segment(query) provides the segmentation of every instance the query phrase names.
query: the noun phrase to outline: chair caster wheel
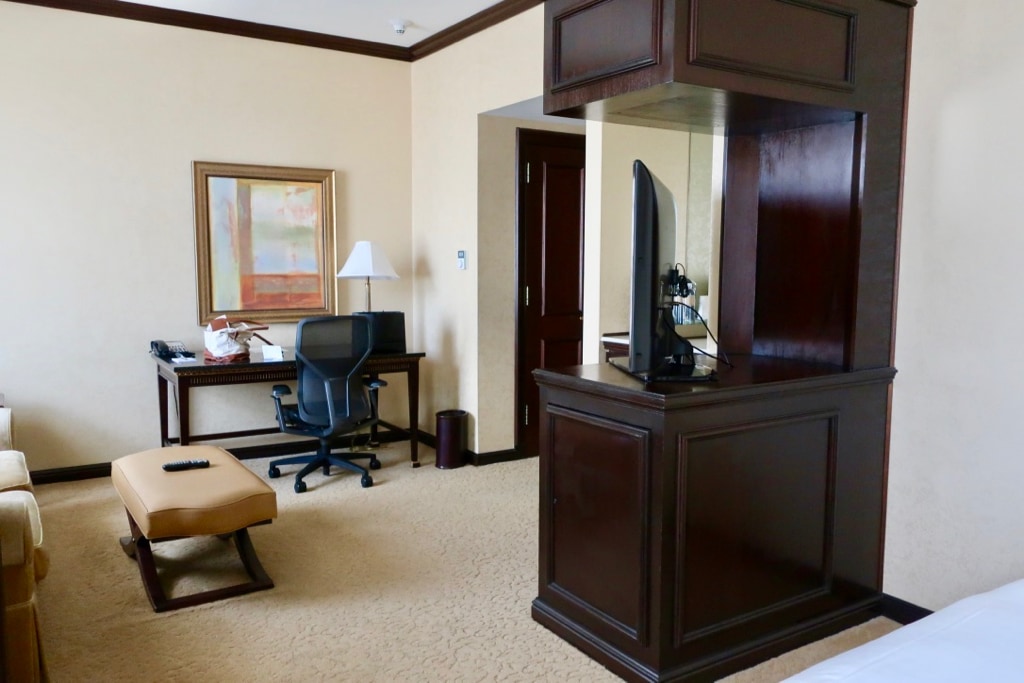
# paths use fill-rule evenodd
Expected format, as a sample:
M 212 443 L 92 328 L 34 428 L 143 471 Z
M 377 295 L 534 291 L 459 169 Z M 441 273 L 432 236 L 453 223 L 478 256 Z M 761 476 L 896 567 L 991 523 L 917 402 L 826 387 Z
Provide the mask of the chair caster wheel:
M 278 467 L 274 466 L 270 466 L 268 473 L 269 478 L 273 478 L 272 479 L 280 477 L 281 473 Z
M 361 484 L 363 488 L 367 488 L 373 486 L 373 479 L 368 475 L 363 475 L 361 478 Z
M 378 470 L 381 468 L 381 464 L 379 460 L 375 458 L 371 458 L 369 465 L 370 470 Z
M 302 493 L 306 491 L 307 487 L 306 483 L 302 481 L 295 482 L 294 489 L 295 493 Z

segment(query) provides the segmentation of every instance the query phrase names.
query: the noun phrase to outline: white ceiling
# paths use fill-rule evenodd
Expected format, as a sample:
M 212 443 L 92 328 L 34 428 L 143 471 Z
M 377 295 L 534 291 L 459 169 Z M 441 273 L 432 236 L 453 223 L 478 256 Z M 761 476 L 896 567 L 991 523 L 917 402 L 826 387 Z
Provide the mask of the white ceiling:
M 500 0 L 129 0 L 136 4 L 142 4 L 319 33 L 404 47 L 409 47 L 479 12 L 499 3 Z M 397 34 L 391 22 L 401 19 L 407 25 L 404 34 Z

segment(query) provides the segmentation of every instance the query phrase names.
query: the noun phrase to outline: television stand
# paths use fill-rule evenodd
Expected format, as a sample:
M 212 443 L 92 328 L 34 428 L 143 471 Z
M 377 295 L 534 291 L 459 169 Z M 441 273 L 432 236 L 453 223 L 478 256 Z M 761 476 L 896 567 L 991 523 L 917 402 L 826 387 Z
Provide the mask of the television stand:
M 857 371 L 772 357 L 736 356 L 714 383 L 641 385 L 607 363 L 533 371 L 540 390 L 539 588 L 532 612 L 534 619 L 628 681 L 691 683 L 714 680 L 873 617 L 882 598 L 878 578 L 881 531 L 884 527 L 885 461 L 877 445 L 879 429 L 886 423 L 886 398 L 895 371 L 891 367 Z
M 718 376 L 716 370 L 710 367 L 693 363 L 667 362 L 650 372 L 635 373 L 629 370 L 628 365 L 623 362 L 629 360 L 617 357 L 613 357 L 606 360 L 609 364 L 646 384 L 666 382 L 672 383 L 687 382 L 702 382 L 715 380 Z

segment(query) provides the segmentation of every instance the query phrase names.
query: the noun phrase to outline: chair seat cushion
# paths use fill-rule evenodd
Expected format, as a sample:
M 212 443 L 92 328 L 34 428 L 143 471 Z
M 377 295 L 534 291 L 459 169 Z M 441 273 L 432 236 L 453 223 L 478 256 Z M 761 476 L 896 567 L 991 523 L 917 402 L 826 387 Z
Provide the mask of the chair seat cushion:
M 226 534 L 277 517 L 276 494 L 272 488 L 225 450 L 212 446 L 185 446 L 153 449 L 120 458 L 112 462 L 112 481 L 127 510 L 147 538 L 154 539 L 189 536 Z M 211 465 L 207 468 L 167 472 L 161 466 L 168 461 L 207 459 Z

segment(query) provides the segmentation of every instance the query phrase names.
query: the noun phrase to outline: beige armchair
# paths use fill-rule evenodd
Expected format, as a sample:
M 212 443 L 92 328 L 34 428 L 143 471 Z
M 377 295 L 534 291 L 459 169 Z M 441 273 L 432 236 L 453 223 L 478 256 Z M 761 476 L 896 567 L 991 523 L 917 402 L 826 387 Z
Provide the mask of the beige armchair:
M 48 556 L 43 546 L 43 535 L 39 512 L 24 454 L 14 449 L 10 410 L 0 408 L 0 562 L 2 569 L 0 573 L 4 610 L 2 622 L 4 666 L 7 681 L 29 682 L 46 681 L 47 677 L 40 639 L 36 585 L 46 575 L 49 564 Z

